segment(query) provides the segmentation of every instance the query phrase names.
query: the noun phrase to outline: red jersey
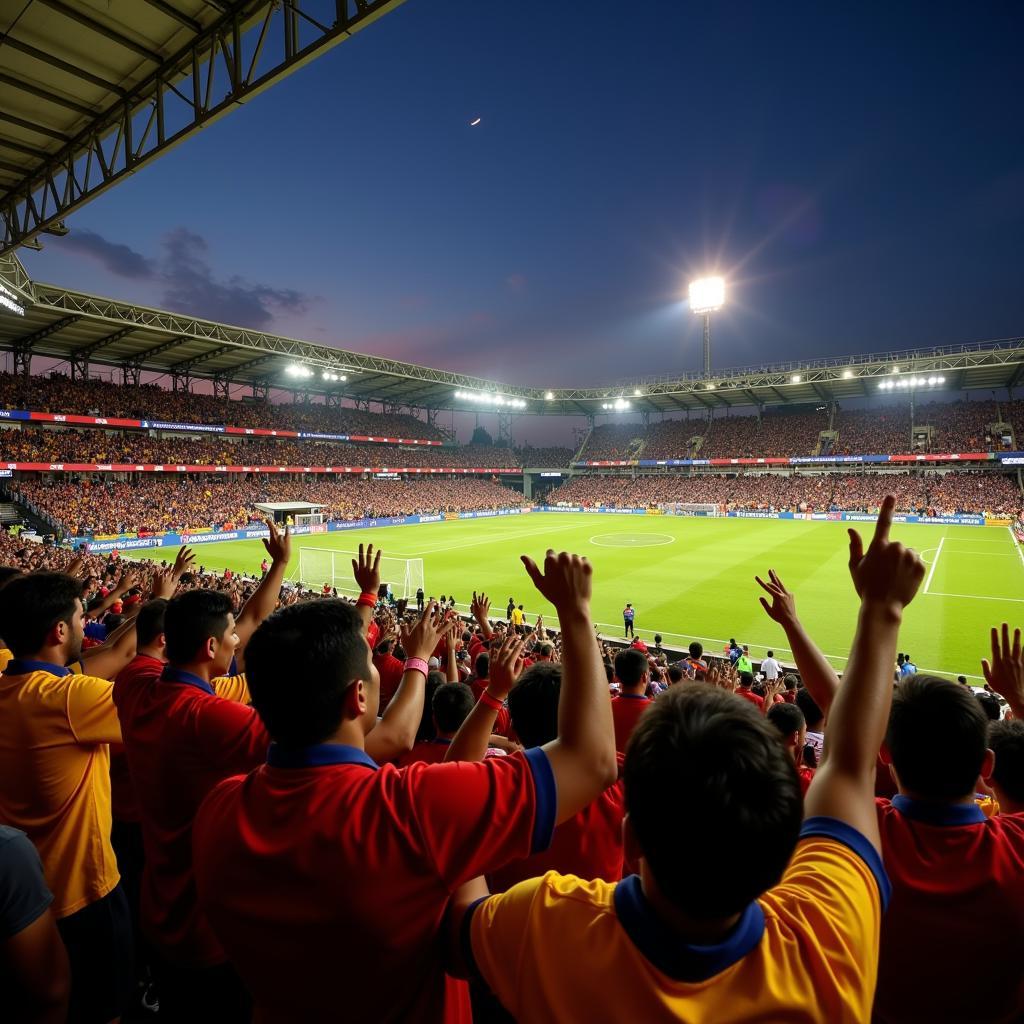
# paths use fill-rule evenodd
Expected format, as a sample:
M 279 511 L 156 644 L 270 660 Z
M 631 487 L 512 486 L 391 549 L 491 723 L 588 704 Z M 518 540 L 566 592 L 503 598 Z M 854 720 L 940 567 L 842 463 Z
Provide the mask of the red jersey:
M 885 1024 L 900 1022 L 1010 1022 L 1024 1018 L 1024 976 L 1019 953 L 1024 944 L 1024 815 L 998 815 L 989 819 L 973 801 L 967 804 L 929 804 L 898 795 L 890 800 L 877 800 L 884 864 L 892 884 L 892 898 L 883 920 L 874 1019 Z
M 404 673 L 404 663 L 389 652 L 385 654 L 374 654 L 372 660 L 379 673 L 380 681 L 380 699 L 379 708 L 381 713 L 385 710 L 397 691 Z
M 379 768 L 361 748 L 325 743 L 296 751 L 271 746 L 265 767 L 222 783 L 204 802 L 194 827 L 196 880 L 203 908 L 255 1001 L 261 1024 L 342 1016 L 348 1024 L 395 1022 L 468 1022 L 471 1017 L 466 985 L 445 975 L 439 934 L 449 896 L 458 885 L 507 861 L 546 848 L 551 839 L 556 807 L 554 775 L 542 749 L 483 761 Z
M 199 911 L 195 896 L 191 849 L 193 819 L 201 801 L 218 782 L 263 761 L 270 741 L 254 708 L 216 696 L 211 686 L 199 677 L 141 655 L 120 672 L 112 688 L 141 817 L 145 859 L 140 902 L 140 918 L 145 934 L 169 961 L 189 968 L 223 963 L 224 953 Z
M 614 726 L 616 749 L 618 753 L 624 753 L 627 742 L 640 716 L 654 701 L 644 695 L 639 695 L 623 693 L 611 700 Z
M 801 764 L 797 766 L 797 771 L 801 789 L 802 796 L 806 796 L 808 790 L 815 774 L 815 769 L 807 767 Z
M 736 696 L 740 697 L 754 704 L 759 710 L 763 710 L 764 706 L 764 698 L 749 689 L 739 689 L 734 691 Z
M 541 876 L 552 870 L 587 879 L 600 878 L 613 884 L 623 877 L 623 848 L 622 823 L 625 812 L 624 789 L 621 773 L 624 761 L 623 755 L 618 754 L 620 779 L 572 818 L 555 827 L 549 849 L 520 860 L 513 861 L 490 873 L 487 880 L 491 893 L 503 892 L 523 880 Z
M 435 738 L 434 739 L 418 742 L 409 750 L 399 756 L 396 763 L 399 767 L 407 767 L 412 764 L 420 762 L 433 764 L 442 762 L 447 754 L 451 741 L 447 739 Z

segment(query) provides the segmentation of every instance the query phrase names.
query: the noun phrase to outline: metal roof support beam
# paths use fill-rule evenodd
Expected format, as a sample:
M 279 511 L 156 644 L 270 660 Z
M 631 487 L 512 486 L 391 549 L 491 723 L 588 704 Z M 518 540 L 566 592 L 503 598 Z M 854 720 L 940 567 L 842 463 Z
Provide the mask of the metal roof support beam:
M 252 384 L 252 398 L 257 401 L 261 401 L 266 402 L 269 397 L 269 382 L 265 379 L 260 380 L 254 380 Z
M 124 35 L 92 19 L 82 12 L 59 0 L 36 0 L 41 4 L 51 8 L 69 19 L 77 22 L 85 27 L 90 31 L 100 35 L 122 47 L 155 64 L 161 64 L 161 59 L 159 55 Z
M 28 335 L 14 340 L 15 347 L 24 347 L 31 350 L 35 343 L 73 324 L 82 319 L 80 315 L 71 315 L 47 325 Z
M 90 120 L 76 138 L 36 167 L 0 199 L 0 220 L 3 230 L 1 254 L 16 248 L 179 142 L 229 112 L 396 7 L 403 0 L 336 0 L 336 19 L 331 26 L 322 25 L 303 10 L 304 0 L 252 0 L 244 4 L 213 4 L 223 15 L 197 34 L 128 92 L 8 36 L 4 43 L 89 81 L 120 97 L 98 115 L 84 107 Z M 48 4 L 110 37 L 110 32 L 68 4 L 47 0 Z M 149 127 L 136 142 L 132 140 L 132 123 L 141 111 L 150 111 Z M 14 86 L 32 92 L 32 87 L 9 75 Z M 297 30 L 301 18 L 306 39 L 315 34 L 304 46 Z M 138 44 L 118 36 L 117 43 L 135 48 Z M 145 60 L 157 59 L 151 52 L 141 47 Z M 167 125 L 182 126 L 167 135 Z M 226 81 L 219 72 L 226 66 L 228 70 Z
M 341 392 L 335 391 L 330 391 L 326 393 L 325 403 L 328 408 L 341 408 L 343 396 Z
M 141 367 L 137 360 L 128 360 L 122 364 L 122 380 L 125 387 L 140 387 L 140 375 Z
M 222 374 L 217 374 L 212 379 L 214 397 L 226 400 L 230 400 L 230 379 L 226 376 Z
M 134 331 L 135 327 L 126 327 L 71 352 L 68 358 L 71 370 L 72 379 L 88 379 L 90 360 L 94 353 L 130 334 Z

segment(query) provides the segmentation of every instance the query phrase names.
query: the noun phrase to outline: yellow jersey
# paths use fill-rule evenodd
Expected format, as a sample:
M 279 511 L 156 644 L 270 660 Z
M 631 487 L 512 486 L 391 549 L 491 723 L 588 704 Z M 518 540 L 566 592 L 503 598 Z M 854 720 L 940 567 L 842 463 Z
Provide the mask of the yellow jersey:
M 94 677 L 73 674 L 61 666 L 12 659 L 0 679 L 0 821 L 25 831 L 40 853 L 47 881 L 54 895 L 53 911 L 58 918 L 66 917 L 108 894 L 118 884 L 119 876 L 111 841 L 110 743 L 122 740 L 118 718 L 112 700 L 112 682 Z
M 518 626 L 523 624 L 524 620 L 524 612 L 518 607 L 513 609 L 511 619 L 512 624 Z
M 860 1024 L 870 1019 L 877 972 L 880 920 L 889 885 L 879 855 L 862 835 L 840 821 L 810 818 L 782 881 L 750 905 L 728 937 L 717 946 L 687 946 L 658 918 L 644 897 L 638 875 L 614 884 L 549 873 L 480 902 L 471 913 L 468 952 L 476 970 L 515 1018 L 535 1024 L 560 1022 L 685 1021 L 692 1024 L 780 1021 Z
M 13 659 L 13 654 L 9 648 L 0 648 L 0 673 L 6 671 L 7 665 Z
M 245 673 L 235 674 L 237 675 L 216 677 L 211 680 L 211 685 L 218 696 L 224 699 L 249 705 L 252 699 L 249 692 Z

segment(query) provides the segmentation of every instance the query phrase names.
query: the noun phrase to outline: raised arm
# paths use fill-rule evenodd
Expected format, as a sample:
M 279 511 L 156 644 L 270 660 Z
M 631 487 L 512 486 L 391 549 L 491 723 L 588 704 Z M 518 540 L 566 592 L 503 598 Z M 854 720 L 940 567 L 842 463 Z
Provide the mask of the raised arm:
M 427 663 L 447 625 L 445 614 L 434 601 L 427 605 L 418 621 L 410 628 L 403 625 L 400 632 L 400 639 L 407 656 L 406 667 L 398 688 L 380 721 L 366 736 L 365 747 L 367 754 L 379 763 L 390 760 L 412 748 L 423 713 L 427 670 Z M 414 668 L 409 663 L 418 663 Z
M 488 683 L 486 690 L 454 737 L 445 756 L 444 761 L 479 761 L 485 757 L 497 715 L 520 673 L 522 667 L 524 642 L 516 633 L 510 633 L 490 661 Z
M 489 619 L 490 602 L 488 596 L 482 592 L 478 595 L 474 590 L 470 611 L 480 627 L 481 633 L 485 641 L 491 639 L 493 632 Z
M 364 633 L 368 633 L 372 622 L 380 584 L 380 573 L 379 569 L 381 554 L 380 549 L 375 552 L 372 543 L 364 548 L 364 544 L 359 544 L 358 559 L 352 559 L 353 575 L 361 595 L 357 602 L 357 612 L 362 620 Z
M 263 539 L 263 544 L 272 561 L 271 566 L 249 599 L 241 610 L 236 621 L 236 632 L 239 639 L 236 655 L 240 665 L 246 645 L 258 626 L 276 609 L 282 583 L 291 553 L 291 538 L 288 526 L 280 531 L 272 520 L 267 520 L 270 537 Z
M 1000 632 L 994 626 L 991 630 L 992 661 L 982 660 L 983 674 L 989 688 L 1006 700 L 1015 719 L 1024 720 L 1024 656 L 1021 645 L 1021 630 L 1015 628 L 1011 645 L 1008 623 L 1003 623 Z
M 456 617 L 453 621 L 446 638 L 446 680 L 450 683 L 459 682 L 459 675 L 456 656 L 456 646 L 462 630 L 462 621 Z
M 823 713 L 827 714 L 840 685 L 839 677 L 815 643 L 807 633 L 797 615 L 794 595 L 788 591 L 776 571 L 770 568 L 768 583 L 756 575 L 755 580 L 771 598 L 771 603 L 762 595 L 760 602 L 767 615 L 783 628 L 798 670 L 808 692 Z
M 561 823 L 574 815 L 615 782 L 618 772 L 611 707 L 601 654 L 590 616 L 592 567 L 585 558 L 564 552 L 558 554 L 548 549 L 542 572 L 529 556 L 521 556 L 524 566 L 540 593 L 555 607 L 562 632 L 563 647 L 561 688 L 558 712 L 558 738 L 544 746 L 554 775 L 557 793 L 556 823 Z
M 832 704 L 829 723 L 829 738 L 822 767 L 818 769 L 805 801 L 806 817 L 825 816 L 845 821 L 879 848 L 880 840 L 874 803 L 874 780 L 877 755 L 885 733 L 893 691 L 892 666 L 895 660 L 898 634 L 904 608 L 911 602 L 926 575 L 924 566 L 916 552 L 888 539 L 896 500 L 888 495 L 881 507 L 872 542 L 865 554 L 860 535 L 851 528 L 849 568 L 861 602 L 857 627 L 846 672 Z

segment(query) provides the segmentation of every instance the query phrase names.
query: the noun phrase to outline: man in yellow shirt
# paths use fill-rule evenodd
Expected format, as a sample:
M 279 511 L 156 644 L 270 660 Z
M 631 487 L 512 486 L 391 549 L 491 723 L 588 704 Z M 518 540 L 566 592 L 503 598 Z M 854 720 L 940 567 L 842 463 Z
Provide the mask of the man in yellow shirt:
M 678 686 L 661 695 L 639 723 L 628 747 L 624 769 L 626 861 L 638 861 L 640 872 L 614 885 L 550 872 L 490 898 L 479 899 L 480 882 L 462 887 L 452 901 L 450 955 L 477 972 L 517 1020 L 540 1021 L 742 1022 L 776 1020 L 859 1024 L 870 1019 L 877 973 L 881 913 L 890 887 L 882 865 L 874 795 L 875 764 L 892 697 L 891 671 L 902 613 L 925 577 L 917 554 L 888 539 L 895 501 L 886 498 L 872 544 L 865 555 L 859 534 L 850 531 L 850 570 L 862 607 L 845 678 L 831 709 L 828 757 L 817 773 L 803 804 L 793 760 L 755 708 L 718 688 Z
M 74 674 L 65 666 L 79 658 L 85 628 L 80 581 L 64 574 L 44 572 L 16 577 L 0 590 L 0 632 L 14 655 L 0 678 L 0 820 L 26 832 L 38 850 L 54 898 L 53 911 L 68 952 L 72 976 L 70 1020 L 107 1021 L 119 1016 L 130 990 L 132 953 L 130 920 L 111 842 L 110 743 L 122 739 L 112 696 L 112 682 L 92 676 Z

